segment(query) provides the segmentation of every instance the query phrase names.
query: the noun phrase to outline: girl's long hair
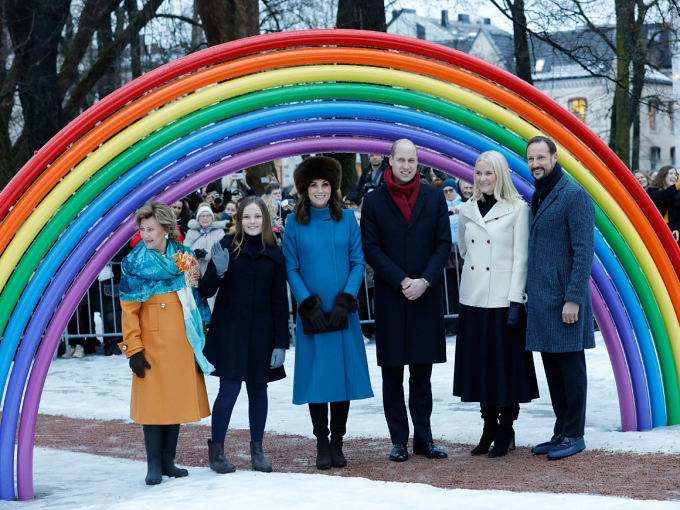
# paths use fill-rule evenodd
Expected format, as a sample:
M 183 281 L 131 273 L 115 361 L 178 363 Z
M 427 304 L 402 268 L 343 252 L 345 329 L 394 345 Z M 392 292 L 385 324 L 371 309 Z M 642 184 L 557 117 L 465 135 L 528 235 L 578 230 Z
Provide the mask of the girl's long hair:
M 277 246 L 276 239 L 272 229 L 271 218 L 268 210 L 265 204 L 261 198 L 254 196 L 249 196 L 240 201 L 234 220 L 235 229 L 233 233 L 227 234 L 234 237 L 234 242 L 236 257 L 240 254 L 241 248 L 245 238 L 245 232 L 242 225 L 243 219 L 243 212 L 246 207 L 254 203 L 260 208 L 262 215 L 262 243 L 263 249 L 267 246 Z
M 675 166 L 671 165 L 666 165 L 659 170 L 657 175 L 653 181 L 651 182 L 650 187 L 655 188 L 659 190 L 663 190 L 666 189 L 665 179 L 667 175 L 671 169 L 675 169 Z

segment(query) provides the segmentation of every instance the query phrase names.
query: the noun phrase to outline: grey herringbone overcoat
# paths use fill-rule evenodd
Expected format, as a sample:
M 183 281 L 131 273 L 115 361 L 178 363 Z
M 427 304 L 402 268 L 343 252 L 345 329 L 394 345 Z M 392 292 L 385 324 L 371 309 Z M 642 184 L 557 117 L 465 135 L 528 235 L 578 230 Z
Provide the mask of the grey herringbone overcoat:
M 581 187 L 570 181 L 565 173 L 541 204 L 536 214 L 530 213 L 530 228 L 527 282 L 526 286 L 528 317 L 526 350 L 551 353 L 572 352 L 595 347 L 593 314 L 589 282 L 594 256 L 594 221 L 595 211 L 590 197 Z M 562 322 L 562 310 L 566 300 L 580 305 L 577 322 L 570 324 Z

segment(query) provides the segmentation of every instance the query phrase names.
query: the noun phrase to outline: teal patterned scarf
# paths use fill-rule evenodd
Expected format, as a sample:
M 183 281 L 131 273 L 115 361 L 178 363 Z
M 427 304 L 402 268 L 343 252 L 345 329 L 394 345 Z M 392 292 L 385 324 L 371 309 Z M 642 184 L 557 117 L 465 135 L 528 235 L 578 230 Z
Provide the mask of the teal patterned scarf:
M 125 257 L 121 265 L 122 274 L 120 286 L 120 301 L 132 301 L 145 302 L 153 295 L 174 292 L 178 292 L 185 314 L 185 322 L 187 337 L 194 351 L 196 360 L 205 373 L 210 373 L 215 369 L 204 356 L 202 351 L 205 343 L 205 339 L 201 322 L 210 323 L 211 314 L 207 301 L 198 291 L 197 287 L 191 287 L 189 292 L 181 290 L 186 288 L 186 282 L 184 273 L 180 271 L 178 266 L 171 257 L 176 253 L 183 254 L 187 253 L 195 258 L 193 251 L 176 241 L 168 240 L 166 255 L 164 256 L 153 250 L 147 248 L 143 242 L 139 243 L 130 254 Z

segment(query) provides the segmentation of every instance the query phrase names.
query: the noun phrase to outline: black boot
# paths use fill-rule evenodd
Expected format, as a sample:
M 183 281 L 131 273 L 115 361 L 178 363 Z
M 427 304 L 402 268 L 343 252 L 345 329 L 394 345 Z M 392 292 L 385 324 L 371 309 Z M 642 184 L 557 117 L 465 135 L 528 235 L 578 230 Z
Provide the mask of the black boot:
M 316 465 L 317 469 L 325 470 L 332 468 L 332 462 L 330 445 L 328 437 L 329 433 L 328 424 L 328 404 L 324 403 L 323 404 L 316 403 L 309 404 L 310 414 L 312 421 L 314 434 L 317 439 L 317 452 Z
M 235 472 L 235 467 L 232 463 L 228 461 L 224 453 L 224 443 L 215 443 L 208 439 L 209 457 L 209 464 L 210 468 L 220 474 L 231 473 Z
M 188 472 L 186 469 L 178 468 L 174 463 L 180 427 L 179 423 L 174 425 L 164 425 L 163 428 L 162 465 L 162 474 L 171 477 L 183 477 L 188 476 Z
M 497 435 L 494 441 L 494 446 L 487 456 L 491 458 L 507 455 L 508 450 L 515 450 L 515 433 L 512 424 L 517 419 L 519 411 L 519 404 L 499 408 L 499 426 Z
M 146 485 L 151 485 L 160 484 L 162 480 L 162 457 L 163 435 L 163 425 L 143 425 L 144 436 L 147 459 L 148 471 L 145 479 Z
M 271 464 L 267 461 L 263 453 L 262 444 L 261 440 L 260 442 L 250 442 L 251 459 L 252 469 L 253 471 L 268 472 L 266 473 L 272 472 L 272 468 Z
M 331 461 L 333 467 L 343 467 L 347 466 L 347 461 L 343 453 L 343 437 L 346 432 L 346 426 L 350 404 L 349 400 L 341 402 L 334 402 L 330 404 L 331 418 L 330 423 L 331 441 L 330 439 Z
M 487 454 L 492 443 L 496 437 L 498 432 L 498 416 L 499 412 L 497 407 L 493 406 L 481 407 L 481 414 L 484 421 L 483 433 L 478 445 L 471 451 L 471 456 Z

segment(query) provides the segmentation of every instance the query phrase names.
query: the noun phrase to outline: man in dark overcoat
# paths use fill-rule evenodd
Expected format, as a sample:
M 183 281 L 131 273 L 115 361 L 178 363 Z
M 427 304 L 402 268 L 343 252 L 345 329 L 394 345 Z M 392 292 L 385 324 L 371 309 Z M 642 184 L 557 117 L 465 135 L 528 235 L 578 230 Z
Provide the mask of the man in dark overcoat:
M 535 190 L 531 203 L 527 289 L 528 322 L 527 327 L 527 350 L 541 353 L 556 420 L 553 438 L 532 448 L 533 454 L 547 454 L 549 459 L 565 458 L 585 449 L 584 435 L 587 381 L 584 349 L 595 348 L 593 314 L 589 282 L 594 256 L 594 207 L 587 192 L 567 178 L 557 161 L 556 145 L 548 137 L 536 136 L 527 143 L 527 158 L 529 169 L 535 179 Z
M 431 378 L 432 363 L 446 363 L 446 348 L 441 279 L 452 245 L 446 202 L 441 190 L 419 183 L 417 149 L 410 140 L 398 140 L 392 147 L 389 166 L 385 172 L 385 185 L 365 195 L 362 210 L 362 236 L 365 260 L 375 271 L 375 330 L 378 365 L 382 368 L 384 409 L 393 445 L 390 460 L 403 461 L 408 459 L 407 446 L 409 431 L 403 384 L 404 366 L 409 365 L 409 408 L 414 427 L 413 453 L 433 458 L 445 458 L 448 454 L 434 445 L 430 425 L 432 406 Z

